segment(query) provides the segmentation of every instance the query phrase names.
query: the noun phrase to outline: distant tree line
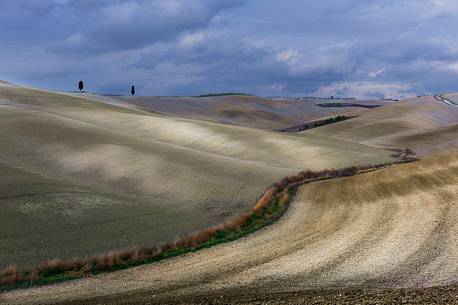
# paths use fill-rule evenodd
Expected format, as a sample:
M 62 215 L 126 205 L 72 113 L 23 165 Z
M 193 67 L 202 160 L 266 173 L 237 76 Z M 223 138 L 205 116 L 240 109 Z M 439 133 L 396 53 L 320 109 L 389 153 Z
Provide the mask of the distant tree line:
M 228 96 L 233 96 L 237 95 L 242 96 L 251 96 L 250 94 L 244 93 L 236 93 L 231 92 L 227 93 L 214 93 L 201 95 L 193 96 L 196 97 L 211 97 Z
M 377 105 L 375 104 L 371 105 L 367 104 L 349 103 L 318 103 L 320 104 L 315 104 L 319 107 L 355 107 L 366 108 L 371 109 L 380 107 L 383 105 Z
M 284 132 L 293 132 L 291 133 L 299 132 L 331 124 L 343 121 L 354 118 L 355 116 L 337 115 L 339 116 L 324 119 L 310 122 L 296 126 L 291 127 L 283 129 L 277 131 Z

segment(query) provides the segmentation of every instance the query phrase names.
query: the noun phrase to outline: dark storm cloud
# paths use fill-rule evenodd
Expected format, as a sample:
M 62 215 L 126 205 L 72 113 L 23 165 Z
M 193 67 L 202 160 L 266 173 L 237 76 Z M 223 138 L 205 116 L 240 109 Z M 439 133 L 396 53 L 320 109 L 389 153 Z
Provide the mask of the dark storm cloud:
M 158 41 L 168 41 L 185 30 L 190 31 L 206 26 L 219 11 L 239 5 L 240 1 L 230 0 L 220 1 L 214 0 L 190 1 L 136 0 L 138 1 L 105 1 L 105 5 L 99 5 L 88 13 L 84 12 L 85 7 L 80 4 L 72 8 L 79 13 L 87 16 L 84 20 L 75 26 L 74 31 L 66 40 L 56 43 L 54 50 L 69 52 L 87 50 L 94 52 L 103 52 L 136 48 L 142 47 Z
M 108 0 L 100 1 L 78 0 L 4 0 L 0 6 L 0 78 L 27 84 L 58 89 L 72 89 L 76 80 L 85 79 L 88 87 L 95 91 L 124 93 L 131 83 L 136 83 L 139 94 L 193 94 L 220 91 L 244 91 L 265 95 L 353 95 L 359 97 L 402 97 L 438 91 L 458 90 L 458 43 L 456 43 L 458 3 L 452 0 L 399 0 L 371 1 L 363 0 L 321 1 L 223 0 Z

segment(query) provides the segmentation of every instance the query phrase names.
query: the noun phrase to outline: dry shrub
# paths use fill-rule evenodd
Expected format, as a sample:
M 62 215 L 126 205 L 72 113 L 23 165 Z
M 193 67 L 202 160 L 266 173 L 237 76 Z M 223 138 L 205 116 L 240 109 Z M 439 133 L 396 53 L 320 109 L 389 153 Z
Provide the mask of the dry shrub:
M 0 270 L 0 286 L 4 286 L 13 285 L 17 283 L 22 281 L 24 278 L 18 267 L 16 265 L 12 265 L 7 267 L 2 270 Z
M 191 239 L 190 235 L 185 235 L 184 237 L 178 238 L 171 244 L 171 248 L 175 250 L 177 249 L 181 249 L 182 248 L 187 247 L 187 246 Z
M 308 180 L 314 178 L 315 174 L 315 173 L 309 170 L 305 171 L 303 171 L 298 174 L 297 179 L 297 183 L 302 183 L 306 180 Z
M 233 219 L 225 222 L 219 225 L 199 232 L 181 237 L 174 242 L 155 247 L 137 247 L 125 250 L 113 251 L 105 254 L 83 258 L 74 258 L 67 260 L 62 260 L 56 259 L 44 261 L 33 271 L 26 276 L 15 266 L 10 266 L 0 271 L 0 286 L 12 285 L 27 281 L 31 282 L 35 281 L 40 277 L 56 274 L 62 274 L 66 273 L 83 275 L 88 275 L 96 271 L 102 271 L 111 269 L 114 266 L 129 262 L 136 262 L 140 263 L 149 259 L 159 258 L 167 253 L 171 251 L 195 248 L 215 238 L 218 231 L 225 232 L 229 232 L 237 230 L 241 230 L 251 216 L 260 212 L 266 207 L 278 196 L 280 206 L 285 206 L 291 199 L 289 193 L 290 188 L 301 184 L 308 183 L 321 178 L 344 177 L 352 176 L 361 171 L 383 167 L 393 163 L 389 163 L 373 166 L 363 166 L 317 171 L 302 171 L 297 175 L 284 178 L 267 189 L 259 199 L 249 213 L 244 213 Z M 403 151 L 404 155 L 409 155 L 414 154 L 411 150 Z M 272 217 L 272 215 L 263 215 L 267 218 Z
M 243 213 L 241 214 L 240 214 L 238 218 L 235 220 L 235 224 L 239 227 L 243 226 L 247 222 L 251 215 L 252 214 L 247 213 Z
M 299 177 L 297 176 L 291 176 L 289 177 L 288 178 L 288 185 L 295 183 L 299 181 Z
M 93 268 L 93 261 L 88 259 L 86 259 L 83 263 L 80 271 L 82 275 L 88 275 L 92 272 Z
M 194 234 L 192 241 L 194 247 L 195 246 L 204 243 L 208 241 L 213 237 L 212 232 L 214 231 L 205 230 L 204 231 Z
M 347 177 L 355 175 L 358 170 L 356 167 L 351 167 L 353 168 L 347 168 L 339 170 L 337 170 L 335 176 L 338 177 Z
M 109 252 L 109 253 L 91 257 L 87 259 L 83 267 L 84 271 L 82 272 L 86 273 L 94 271 L 99 271 L 111 269 L 114 266 L 123 264 L 129 262 L 135 261 L 140 262 L 159 254 L 157 254 L 156 248 L 150 247 L 133 247 L 133 248 L 122 250 Z
M 0 279 L 0 286 L 9 286 L 17 284 L 24 281 L 24 279 L 22 275 L 12 275 L 10 276 L 2 276 Z
M 70 271 L 73 270 L 75 271 L 81 269 L 82 265 L 82 259 L 77 257 L 75 257 L 70 259 L 66 261 L 65 262 L 65 268 Z
M 218 231 L 228 232 L 231 231 L 235 230 L 237 228 L 237 224 L 235 223 L 233 219 L 231 220 L 229 220 L 222 224 L 223 225 L 218 226 Z
M 157 252 L 157 247 L 139 247 L 137 251 L 137 258 L 145 260 L 151 258 L 155 256 Z
M 145 253 L 143 253 L 142 248 L 138 247 L 131 249 L 131 253 L 129 259 L 129 260 L 136 261 L 143 261 L 146 257 L 145 258 Z
M 122 260 L 121 259 L 121 255 L 119 251 L 114 251 L 106 254 L 97 256 L 92 258 L 89 265 L 91 267 L 88 271 L 92 272 L 92 271 L 109 269 L 110 268 L 114 266 L 115 264 L 119 264 Z
M 277 192 L 279 188 L 275 186 L 271 187 L 267 190 L 266 191 L 257 202 L 255 206 L 252 208 L 252 212 L 255 213 L 257 213 L 262 210 L 265 206 L 271 202 Z
M 22 281 L 26 280 L 32 283 L 37 281 L 40 277 L 37 271 L 32 271 L 27 277 L 27 279 L 24 278 Z
M 227 222 L 223 225 L 222 231 L 228 231 L 239 230 L 245 225 L 247 221 L 250 216 L 250 214 L 246 213 L 241 213 L 238 218 L 233 219 Z
M 390 156 L 397 158 L 401 159 L 401 160 L 409 162 L 409 161 L 413 161 L 418 160 L 412 156 L 416 155 L 416 153 L 412 150 L 408 148 L 404 149 L 388 149 L 395 152 Z
M 176 250 L 190 248 L 194 248 L 212 239 L 213 239 L 216 234 L 217 230 L 216 228 L 211 228 L 202 231 L 191 234 L 186 235 L 176 240 L 175 241 L 171 246 L 172 249 Z
M 283 190 L 280 196 L 279 202 L 280 206 L 284 206 L 288 203 L 290 198 L 289 193 L 289 189 L 287 188 L 284 190 Z
M 37 268 L 37 272 L 41 275 L 47 275 L 64 273 L 66 271 L 70 271 L 74 270 L 74 266 L 72 265 L 72 261 L 66 261 L 59 259 L 50 259 L 52 260 L 47 260 L 39 264 Z
M 12 276 L 20 273 L 19 270 L 19 268 L 15 265 L 11 265 L 1 270 L 0 271 L 0 275 L 1 277 L 6 276 Z
M 281 180 L 277 182 L 272 186 L 278 189 L 276 190 L 280 190 L 287 186 L 289 182 L 289 178 L 287 177 L 286 177 Z
M 217 227 L 212 227 L 207 230 L 209 235 L 210 235 L 212 239 L 214 238 L 217 232 Z

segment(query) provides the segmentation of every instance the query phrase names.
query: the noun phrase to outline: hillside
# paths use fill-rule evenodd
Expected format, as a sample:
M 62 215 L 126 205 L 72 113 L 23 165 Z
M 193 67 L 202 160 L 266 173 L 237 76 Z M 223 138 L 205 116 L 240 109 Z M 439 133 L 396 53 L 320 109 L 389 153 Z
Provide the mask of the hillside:
M 307 131 L 301 134 L 329 137 L 341 140 L 351 141 L 375 147 L 392 148 L 407 147 L 422 155 L 457 144 L 458 120 L 458 107 L 450 106 L 440 102 L 429 96 L 386 105 L 380 108 L 361 113 L 359 117 L 346 121 Z
M 363 111 L 356 118 L 296 133 L 283 133 L 152 113 L 106 97 L 84 94 L 63 94 L 8 85 L 0 85 L 1 144 L 0 149 L 0 202 L 3 211 L 1 220 L 5 227 L 0 236 L 0 265 L 17 263 L 28 266 L 47 258 L 93 254 L 135 245 L 154 244 L 173 240 L 176 236 L 208 227 L 249 209 L 267 186 L 283 177 L 305 169 L 337 168 L 361 164 L 377 164 L 396 160 L 386 148 L 412 148 L 422 160 L 354 176 L 311 183 L 301 187 L 286 214 L 276 223 L 242 239 L 160 262 L 62 284 L 8 292 L 0 294 L 0 300 L 7 304 L 145 304 L 164 304 L 214 302 L 214 295 L 222 296 L 215 303 L 228 304 L 236 302 L 243 304 L 261 300 L 289 302 L 332 299 L 347 303 L 396 302 L 400 299 L 421 305 L 439 295 L 444 303 L 456 302 L 458 231 L 458 150 L 457 109 L 427 96 Z
M 319 107 L 318 104 L 329 103 L 329 101 L 313 100 L 270 99 L 252 96 L 218 96 L 216 97 L 117 97 L 116 98 L 140 107 L 146 110 L 167 115 L 182 117 L 206 121 L 271 130 L 277 130 L 297 125 L 323 117 L 337 115 L 345 113 L 356 114 L 362 112 L 367 109 L 355 107 Z M 383 102 L 375 101 L 352 101 L 353 103 L 367 105 L 383 105 Z
M 400 299 L 413 304 L 422 304 L 439 299 L 445 304 L 454 303 L 456 296 L 458 245 L 457 235 L 458 229 L 458 147 L 428 157 L 421 161 L 392 167 L 352 177 L 314 183 L 302 187 L 290 209 L 280 221 L 264 230 L 241 240 L 156 264 L 147 265 L 111 274 L 106 274 L 69 284 L 8 293 L 3 296 L 7 304 L 19 304 L 22 300 L 34 304 L 111 304 L 174 304 L 178 303 L 199 304 L 213 302 L 217 304 L 251 304 L 257 300 L 276 303 L 281 301 L 287 304 L 320 302 L 326 300 L 340 304 L 363 303 L 397 303 Z M 442 288 L 426 288 L 437 285 L 447 286 Z
M 116 104 L 106 98 L 83 94 L 62 94 L 2 84 L 0 88 L 0 139 L 0 204 L 2 208 L 1 221 L 5 228 L 0 235 L 0 268 L 13 263 L 29 266 L 48 258 L 82 256 L 136 245 L 155 244 L 174 240 L 177 236 L 213 225 L 249 209 L 267 186 L 285 176 L 307 168 L 314 169 L 394 161 L 389 152 L 351 143 L 311 135 L 305 137 L 159 115 Z

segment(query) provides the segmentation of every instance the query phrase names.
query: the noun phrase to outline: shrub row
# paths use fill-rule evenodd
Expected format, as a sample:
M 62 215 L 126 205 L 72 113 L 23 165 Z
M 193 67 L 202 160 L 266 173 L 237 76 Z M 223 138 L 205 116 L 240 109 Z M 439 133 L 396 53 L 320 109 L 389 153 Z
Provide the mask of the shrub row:
M 410 149 L 408 148 L 404 149 L 390 149 L 390 150 L 395 152 L 390 156 L 406 161 L 411 161 L 418 160 L 414 157 L 416 154 L 416 153 Z
M 196 233 L 186 235 L 171 243 L 158 246 L 144 247 L 136 247 L 83 258 L 74 258 L 65 260 L 57 259 L 48 260 L 41 263 L 35 268 L 31 270 L 21 270 L 16 266 L 10 266 L 0 271 L 0 289 L 8 289 L 43 284 L 82 277 L 102 272 L 118 270 L 137 265 L 154 262 L 165 258 L 175 256 L 200 249 L 212 246 L 216 244 L 236 239 L 252 232 L 278 219 L 283 213 L 291 201 L 297 186 L 319 180 L 352 176 L 358 173 L 373 170 L 393 164 L 407 162 L 413 160 L 403 160 L 399 162 L 370 166 L 357 166 L 340 169 L 336 169 L 317 171 L 303 171 L 296 175 L 285 178 L 269 187 L 259 198 L 251 210 L 221 224 Z
M 309 122 L 304 124 L 299 125 L 283 129 L 276 131 L 295 133 L 300 132 L 311 129 L 316 128 L 327 125 L 351 119 L 357 117 L 355 116 L 338 115 L 338 116 Z

